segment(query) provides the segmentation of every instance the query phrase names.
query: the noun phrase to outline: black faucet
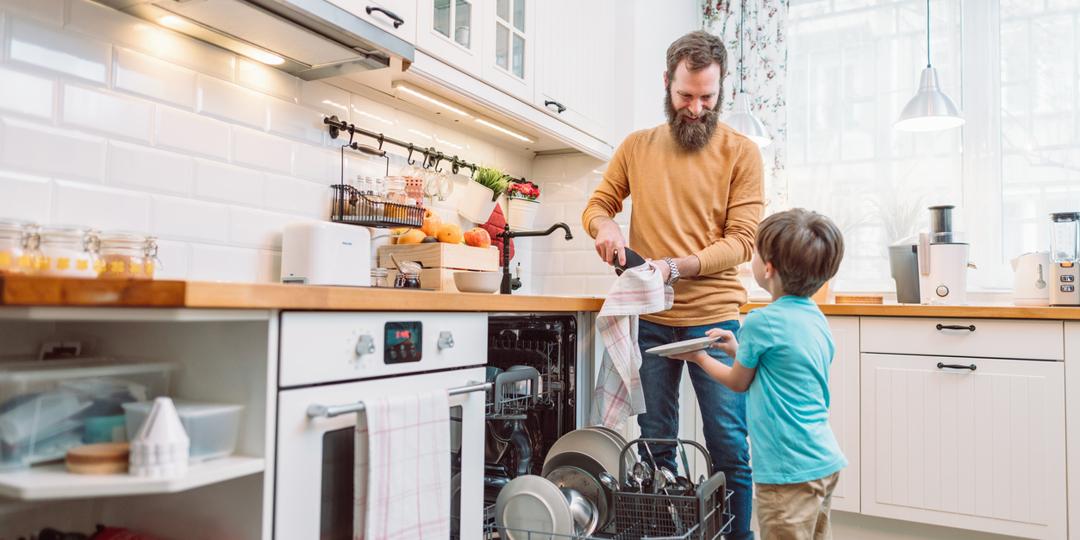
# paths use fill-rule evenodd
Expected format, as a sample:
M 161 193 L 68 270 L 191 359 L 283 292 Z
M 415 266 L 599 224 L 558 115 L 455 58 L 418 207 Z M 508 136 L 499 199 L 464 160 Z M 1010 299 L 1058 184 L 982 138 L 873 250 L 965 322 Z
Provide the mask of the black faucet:
M 503 275 L 500 290 L 500 294 L 511 294 L 512 290 L 518 289 L 521 285 L 520 280 L 516 278 L 512 280 L 509 267 L 510 260 L 509 251 L 509 242 L 512 238 L 519 237 L 531 237 L 546 236 L 552 234 L 555 230 L 560 228 L 565 231 L 565 239 L 570 241 L 573 237 L 568 226 L 562 222 L 557 222 L 545 231 L 525 231 L 511 232 L 509 224 L 505 224 L 503 232 L 496 234 L 502 243 L 502 261 Z

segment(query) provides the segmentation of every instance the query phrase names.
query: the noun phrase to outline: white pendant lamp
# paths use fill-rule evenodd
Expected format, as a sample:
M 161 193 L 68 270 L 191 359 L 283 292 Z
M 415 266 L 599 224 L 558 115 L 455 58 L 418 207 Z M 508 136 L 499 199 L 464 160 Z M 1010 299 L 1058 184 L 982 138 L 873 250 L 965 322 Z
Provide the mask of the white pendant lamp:
M 927 0 L 927 66 L 922 72 L 918 91 L 912 99 L 906 104 L 894 126 L 897 130 L 916 132 L 936 131 L 957 127 L 963 124 L 964 120 L 954 102 L 941 90 L 936 69 L 932 67 L 930 60 L 930 11 L 929 0 Z
M 739 86 L 731 111 L 725 116 L 724 121 L 727 125 L 749 138 L 760 147 L 771 145 L 772 139 L 763 123 L 753 115 L 750 106 L 750 96 L 744 92 L 742 83 L 744 58 L 743 47 L 744 15 L 746 6 L 744 0 L 740 7 L 739 46 L 739 61 L 737 74 Z

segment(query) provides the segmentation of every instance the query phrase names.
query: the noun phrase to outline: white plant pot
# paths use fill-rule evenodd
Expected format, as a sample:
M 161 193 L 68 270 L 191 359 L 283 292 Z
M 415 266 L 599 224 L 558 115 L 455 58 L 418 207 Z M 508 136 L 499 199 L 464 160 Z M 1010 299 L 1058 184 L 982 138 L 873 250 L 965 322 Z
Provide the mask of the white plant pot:
M 461 217 L 478 224 L 482 224 L 487 222 L 497 202 L 494 198 L 494 191 L 489 188 L 474 181 L 468 181 L 463 192 L 460 197 L 458 203 L 458 212 Z
M 509 198 L 508 220 L 511 230 L 517 231 L 524 230 L 532 229 L 539 206 L 538 201 L 518 198 Z

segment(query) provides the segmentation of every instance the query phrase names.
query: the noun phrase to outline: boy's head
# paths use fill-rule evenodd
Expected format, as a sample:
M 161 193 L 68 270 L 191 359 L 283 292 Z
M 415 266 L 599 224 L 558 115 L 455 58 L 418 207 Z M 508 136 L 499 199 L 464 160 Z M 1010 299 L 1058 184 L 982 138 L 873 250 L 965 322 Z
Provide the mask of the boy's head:
M 806 297 L 813 294 L 828 280 L 835 275 L 843 257 L 844 247 L 842 234 L 833 222 L 826 216 L 800 208 L 796 208 L 770 215 L 760 223 L 756 240 L 756 255 L 753 265 L 755 278 L 762 287 L 770 289 L 769 283 L 777 283 L 783 294 Z

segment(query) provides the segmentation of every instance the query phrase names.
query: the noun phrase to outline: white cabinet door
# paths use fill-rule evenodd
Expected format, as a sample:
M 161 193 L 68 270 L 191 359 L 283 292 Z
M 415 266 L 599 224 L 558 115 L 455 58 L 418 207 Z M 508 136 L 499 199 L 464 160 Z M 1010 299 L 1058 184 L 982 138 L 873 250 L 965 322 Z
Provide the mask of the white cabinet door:
M 1069 539 L 1080 540 L 1080 323 L 1067 321 L 1064 325 L 1065 337 L 1064 343 L 1065 359 L 1065 381 L 1067 432 L 1068 492 L 1068 514 L 1072 525 L 1069 530 Z
M 417 0 L 418 33 L 417 40 L 418 48 L 460 70 L 476 77 L 481 77 L 482 65 L 483 37 L 479 23 L 483 18 L 483 12 L 490 0 Z
M 415 44 L 417 37 L 417 5 L 416 0 L 329 0 L 330 2 L 379 27 L 393 34 L 411 44 Z
M 537 8 L 538 29 L 537 40 L 535 104 L 571 125 L 602 140 L 610 140 L 614 105 L 613 92 L 619 92 L 610 84 L 615 78 L 615 12 L 617 8 L 615 0 L 591 0 L 584 2 L 569 0 L 544 0 Z
M 1063 538 L 1066 534 L 1065 435 L 1064 365 L 1060 362 L 903 355 L 863 354 L 861 369 L 862 500 L 861 511 L 865 514 L 981 531 L 1035 538 Z
M 860 372 L 859 357 L 860 322 L 858 317 L 827 317 L 836 348 L 829 374 L 830 406 L 829 415 L 830 425 L 849 464 L 841 473 L 833 498 L 832 508 L 840 511 L 860 512 L 860 429 L 859 376 Z
M 533 97 L 535 62 L 536 36 L 538 25 L 535 17 L 537 0 L 484 0 L 481 4 L 484 15 L 482 19 L 483 29 L 482 80 L 524 101 L 531 102 Z

